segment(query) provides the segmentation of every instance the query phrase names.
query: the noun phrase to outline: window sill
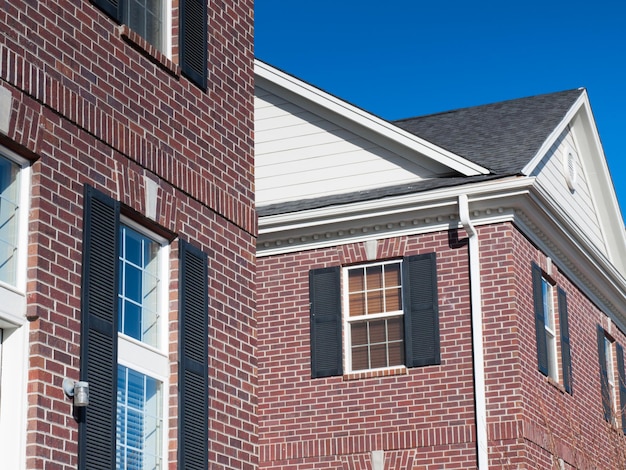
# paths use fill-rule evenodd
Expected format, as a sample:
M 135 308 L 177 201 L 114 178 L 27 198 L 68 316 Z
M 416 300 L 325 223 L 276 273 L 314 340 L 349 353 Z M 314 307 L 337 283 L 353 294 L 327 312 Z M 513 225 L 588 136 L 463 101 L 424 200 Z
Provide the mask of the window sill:
M 563 385 L 552 378 L 548 376 L 544 376 L 547 383 L 554 387 L 562 393 L 565 394 L 567 393 Z
M 128 25 L 123 24 L 118 27 L 118 30 L 121 38 L 152 62 L 176 78 L 180 77 L 180 67 L 159 50 L 134 31 L 129 28 Z
M 408 373 L 408 369 L 404 366 L 399 366 L 399 367 L 371 370 L 361 371 L 348 373 L 343 375 L 343 381 L 349 381 L 370 378 L 386 377 L 388 376 L 405 375 Z

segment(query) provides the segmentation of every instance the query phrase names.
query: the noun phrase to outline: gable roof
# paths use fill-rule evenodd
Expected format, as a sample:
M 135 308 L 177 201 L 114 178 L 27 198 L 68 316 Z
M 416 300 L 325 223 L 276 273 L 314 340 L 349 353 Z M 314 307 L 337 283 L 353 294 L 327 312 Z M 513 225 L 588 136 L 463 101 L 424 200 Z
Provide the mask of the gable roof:
M 563 122 L 566 115 L 585 91 L 580 88 L 565 91 L 528 97 L 399 120 L 388 123 L 394 126 L 489 170 L 491 174 L 438 178 L 407 184 L 383 187 L 370 190 L 258 206 L 259 217 L 319 208 L 335 205 L 376 199 L 483 181 L 513 175 L 521 175 L 549 139 L 551 133 Z
M 479 106 L 466 108 L 430 115 L 394 121 L 395 125 L 437 145 L 489 169 L 493 174 L 506 175 L 520 174 L 524 168 L 535 156 L 551 133 L 562 121 L 567 113 L 583 93 L 585 89 L 575 89 L 560 92 L 540 95 Z

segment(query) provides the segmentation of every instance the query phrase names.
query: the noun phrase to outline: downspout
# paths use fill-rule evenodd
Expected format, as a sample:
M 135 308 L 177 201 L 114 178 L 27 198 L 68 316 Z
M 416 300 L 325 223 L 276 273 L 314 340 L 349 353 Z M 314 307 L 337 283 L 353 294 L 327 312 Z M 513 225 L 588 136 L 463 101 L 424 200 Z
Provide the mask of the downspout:
M 474 383 L 476 442 L 477 450 L 478 470 L 488 470 L 488 449 L 485 380 L 482 313 L 482 302 L 480 278 L 479 242 L 477 233 L 470 219 L 468 198 L 466 194 L 461 194 L 458 198 L 460 218 L 460 223 L 467 233 L 469 242 L 469 267 L 470 299 L 472 334 L 473 366 Z

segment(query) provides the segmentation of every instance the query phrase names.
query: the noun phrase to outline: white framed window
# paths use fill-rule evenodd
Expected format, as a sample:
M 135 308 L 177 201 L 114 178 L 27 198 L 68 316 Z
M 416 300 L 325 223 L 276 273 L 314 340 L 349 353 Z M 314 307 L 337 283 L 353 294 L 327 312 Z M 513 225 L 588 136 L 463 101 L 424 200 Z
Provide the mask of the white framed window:
M 543 310 L 544 321 L 547 351 L 548 367 L 548 374 L 553 380 L 558 381 L 559 379 L 557 355 L 557 340 L 555 320 L 553 286 L 547 279 L 542 278 L 542 288 Z
M 116 460 L 117 468 L 132 470 L 148 470 L 164 468 L 163 460 L 165 453 L 167 387 L 169 374 L 166 337 L 167 331 L 167 261 L 169 257 L 169 248 L 165 240 L 147 232 L 129 220 L 121 219 L 119 241 L 118 332 L 118 358 Z
M 614 343 L 610 338 L 605 335 L 604 338 L 604 343 L 605 363 L 607 375 L 607 385 L 611 419 L 617 424 L 617 417 L 622 414 L 617 412 L 618 408 L 617 401 L 617 392 L 615 374 Z
M 30 167 L 28 161 L 7 149 L 0 147 L 0 334 L 0 440 L 3 444 L 2 463 L 8 468 L 25 469 L 27 375 L 28 361 L 28 327 L 25 315 L 26 303 L 25 299 L 28 215 L 30 194 Z
M 352 371 L 385 368 L 404 365 L 404 324 L 402 300 L 402 260 L 391 261 L 344 268 L 344 300 L 346 304 L 344 310 L 346 353 L 347 370 Z
M 157 49 L 164 53 L 169 57 L 171 49 L 171 9 L 170 0 L 123 0 L 123 16 L 122 21 Z

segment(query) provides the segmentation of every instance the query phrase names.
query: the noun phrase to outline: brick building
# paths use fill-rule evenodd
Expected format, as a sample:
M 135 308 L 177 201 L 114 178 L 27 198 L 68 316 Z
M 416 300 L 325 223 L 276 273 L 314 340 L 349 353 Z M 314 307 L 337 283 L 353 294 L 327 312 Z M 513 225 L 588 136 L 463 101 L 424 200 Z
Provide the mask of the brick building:
M 253 0 L 210 2 L 199 0 L 161 0 L 149 3 L 126 0 L 55 0 L 40 2 L 19 0 L 2 2 L 0 9 L 0 218 L 0 430 L 2 469 L 208 468 L 249 469 L 257 467 L 255 389 L 256 385 L 254 291 L 256 221 L 253 190 Z M 89 385 L 89 405 L 80 407 L 84 381 Z
M 256 185 L 259 222 L 257 277 L 259 469 L 520 469 L 623 468 L 626 394 L 623 352 L 626 328 L 626 244 L 623 223 L 585 89 L 578 89 L 389 123 L 259 61 L 255 63 Z

